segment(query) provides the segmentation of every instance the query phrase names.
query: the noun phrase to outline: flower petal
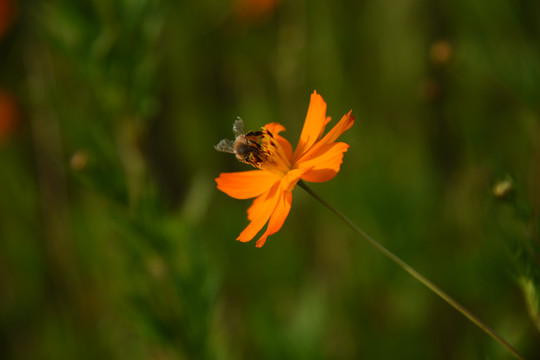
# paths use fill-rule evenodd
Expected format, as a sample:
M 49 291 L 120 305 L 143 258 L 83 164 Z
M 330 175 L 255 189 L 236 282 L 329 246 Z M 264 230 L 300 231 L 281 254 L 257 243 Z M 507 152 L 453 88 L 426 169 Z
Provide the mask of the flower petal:
M 292 191 L 296 185 L 299 180 L 301 179 L 304 174 L 311 170 L 307 165 L 306 167 L 294 169 L 290 171 L 282 178 L 282 183 L 281 183 L 283 191 Z
M 263 127 L 265 128 L 272 133 L 272 134 L 276 140 L 282 147 L 285 152 L 286 155 L 289 160 L 292 158 L 292 147 L 288 140 L 287 140 L 278 133 L 285 130 L 285 127 L 282 125 L 278 123 L 274 122 L 266 125 Z
M 342 142 L 332 143 L 320 146 L 315 151 L 311 151 L 298 161 L 297 166 L 300 169 L 308 169 L 302 176 L 301 179 L 310 182 L 324 182 L 330 180 L 339 172 L 341 163 L 342 163 L 343 153 L 347 151 L 349 145 Z
M 281 132 L 286 130 L 286 128 L 282 125 L 276 122 L 272 122 L 263 126 L 263 128 L 264 128 L 270 131 L 274 135 L 276 135 Z
M 311 171 L 306 173 L 302 178 L 303 181 L 310 182 L 319 183 L 328 181 L 332 179 L 336 176 L 339 171 L 334 169 L 326 168 L 328 169 L 314 169 Z
M 262 195 L 256 199 L 248 210 L 248 219 L 253 223 L 253 228 L 248 231 L 245 230 L 237 240 L 244 241 L 248 241 L 252 239 L 259 230 L 263 227 L 265 222 L 270 218 L 267 229 L 257 242 L 257 247 L 261 247 L 265 242 L 267 237 L 280 229 L 289 213 L 292 202 L 292 191 L 301 176 L 310 170 L 308 167 L 301 169 L 294 169 L 288 172 L 282 179 L 276 194 L 274 195 L 276 200 L 274 209 L 270 215 L 266 215 L 267 207 L 271 202 L 270 198 L 273 187 L 268 196 Z M 264 222 L 261 221 L 264 217 Z
M 280 187 L 280 183 L 276 183 L 271 189 L 257 199 L 248 210 L 248 215 L 251 221 L 249 225 L 244 229 L 238 237 L 237 240 L 244 242 L 250 241 L 262 228 L 266 223 L 273 213 L 280 198 L 281 193 L 279 191 Z
M 247 199 L 259 196 L 272 187 L 280 178 L 275 174 L 260 170 L 253 170 L 251 171 L 228 173 L 221 173 L 219 177 L 215 179 L 217 183 L 217 188 L 233 198 L 242 199 Z
M 339 136 L 348 130 L 353 126 L 355 118 L 351 115 L 352 111 L 352 110 L 342 117 L 342 119 L 318 142 L 322 145 L 336 141 Z
M 263 195 L 259 196 L 260 197 L 255 198 L 252 204 L 248 209 L 247 212 L 249 222 L 250 221 L 254 220 L 257 216 L 257 215 L 261 210 L 262 207 L 267 200 L 267 195 L 266 197 L 264 193 Z
M 297 159 L 319 139 L 322 134 L 327 119 L 326 116 L 326 110 L 327 106 L 321 95 L 320 96 L 315 90 L 311 96 L 309 107 L 306 118 L 297 148 L 296 149 L 293 156 L 293 160 Z
M 262 247 L 266 241 L 267 237 L 275 233 L 280 230 L 284 223 L 290 211 L 292 203 L 292 191 L 282 191 L 279 196 L 279 200 L 270 219 L 268 223 L 267 229 L 261 237 L 257 240 L 256 245 L 258 247 Z

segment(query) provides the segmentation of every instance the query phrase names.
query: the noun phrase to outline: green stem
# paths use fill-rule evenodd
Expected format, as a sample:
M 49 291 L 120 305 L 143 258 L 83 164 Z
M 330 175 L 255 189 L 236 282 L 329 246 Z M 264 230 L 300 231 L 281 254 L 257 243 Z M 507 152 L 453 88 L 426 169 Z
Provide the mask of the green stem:
M 303 181 L 299 181 L 298 185 L 308 192 L 312 196 L 340 218 L 353 230 L 367 241 L 383 254 L 406 271 L 432 291 L 462 314 L 486 333 L 505 347 L 518 359 L 524 360 L 524 357 L 506 341 L 493 330 L 441 289 L 409 265 L 362 230 L 343 214 L 328 203 L 309 188 Z

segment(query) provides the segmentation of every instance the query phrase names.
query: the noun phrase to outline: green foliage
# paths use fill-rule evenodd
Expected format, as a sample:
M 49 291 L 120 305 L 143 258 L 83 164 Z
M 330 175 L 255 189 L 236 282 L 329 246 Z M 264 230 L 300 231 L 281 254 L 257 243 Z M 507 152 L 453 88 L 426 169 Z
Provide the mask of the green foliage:
M 17 22 L 0 36 L 0 91 L 16 98 L 17 119 L 9 119 L 0 111 L 0 359 L 446 359 L 511 358 L 506 350 L 370 247 L 300 189 L 295 189 L 292 210 L 283 228 L 261 249 L 234 240 L 247 223 L 245 212 L 250 202 L 234 200 L 216 190 L 213 179 L 221 172 L 248 170 L 231 156 L 215 152 L 212 145 L 229 136 L 235 116 L 241 116 L 250 130 L 276 120 L 287 128 L 285 135 L 294 145 L 303 124 L 310 94 L 315 88 L 328 102 L 328 114 L 336 120 L 351 108 L 358 122 L 342 139 L 350 145 L 340 173 L 332 182 L 311 186 L 379 241 L 426 275 L 531 359 L 540 357 L 540 268 L 539 264 L 540 190 L 540 8 L 536 1 L 457 1 L 445 3 L 428 1 L 269 1 L 270 7 L 256 8 L 257 1 L 36 0 L 18 3 Z M 495 198 L 491 190 L 508 172 L 515 177 Z M 3 121 L 14 121 L 14 131 L 7 131 Z
M 502 238 L 507 240 L 514 257 L 516 269 L 516 282 L 521 287 L 530 317 L 540 332 L 540 250 L 539 241 L 540 237 L 539 226 L 540 217 L 537 211 L 533 212 L 525 198 L 522 187 L 515 189 L 511 179 L 507 178 L 494 186 L 494 194 L 500 203 L 494 208 L 498 227 Z

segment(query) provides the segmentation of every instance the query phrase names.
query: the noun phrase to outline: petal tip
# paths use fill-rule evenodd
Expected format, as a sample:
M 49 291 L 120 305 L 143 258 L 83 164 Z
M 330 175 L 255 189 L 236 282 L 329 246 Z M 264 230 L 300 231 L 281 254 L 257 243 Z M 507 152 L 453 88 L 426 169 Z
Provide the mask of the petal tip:
M 257 241 L 256 246 L 258 248 L 263 248 L 261 247 L 265 244 L 266 240 L 266 238 L 264 241 L 260 240 Z
M 243 238 L 241 235 L 237 237 L 236 240 L 240 242 L 248 242 L 252 240 L 251 238 L 249 239 Z

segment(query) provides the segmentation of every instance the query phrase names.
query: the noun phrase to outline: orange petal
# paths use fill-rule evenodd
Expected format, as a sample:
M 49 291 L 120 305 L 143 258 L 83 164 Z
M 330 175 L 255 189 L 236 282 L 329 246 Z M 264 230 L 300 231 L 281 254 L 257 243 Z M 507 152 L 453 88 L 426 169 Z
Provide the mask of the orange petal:
M 318 140 L 322 134 L 327 119 L 326 116 L 326 110 L 327 106 L 321 95 L 320 96 L 315 90 L 311 96 L 309 107 L 306 118 L 300 138 L 298 145 L 293 156 L 293 160 L 298 158 Z
M 292 156 L 292 147 L 288 140 L 287 140 L 278 133 L 285 130 L 284 126 L 278 123 L 274 122 L 266 125 L 263 127 L 265 128 L 272 133 L 272 134 L 276 140 L 282 147 L 288 159 L 290 160 Z
M 247 199 L 259 196 L 272 187 L 277 182 L 279 182 L 280 177 L 272 173 L 260 170 L 229 173 L 221 173 L 219 177 L 215 179 L 217 183 L 217 188 L 233 198 L 242 199 Z
M 313 170 L 306 173 L 301 179 L 307 182 L 313 182 L 317 183 L 329 181 L 335 177 L 339 171 L 339 168 L 338 170 L 332 169 L 319 169 L 317 170 L 313 169 Z
M 325 126 L 330 122 L 332 118 L 331 117 L 327 117 L 324 123 L 324 127 Z
M 252 204 L 248 209 L 247 212 L 249 222 L 250 221 L 254 220 L 257 216 L 257 215 L 261 210 L 261 208 L 267 200 L 267 196 L 264 194 L 260 196 L 256 198 L 255 198 Z
M 282 125 L 276 122 L 272 122 L 263 126 L 263 128 L 264 128 L 270 131 L 274 135 L 276 135 L 281 132 L 286 130 L 286 128 Z
M 282 183 L 281 183 L 283 191 L 292 191 L 302 176 L 307 172 L 311 170 L 308 166 L 300 168 L 294 169 L 290 171 L 282 178 Z
M 335 142 L 339 136 L 348 130 L 353 126 L 355 118 L 351 115 L 352 109 L 348 114 L 344 115 L 340 121 L 321 139 L 319 143 L 324 144 Z
M 342 142 L 332 143 L 320 146 L 315 151 L 311 151 L 298 161 L 297 166 L 300 169 L 308 169 L 302 176 L 302 179 L 309 182 L 324 182 L 330 180 L 339 172 L 341 163 L 342 163 L 343 153 L 347 151 L 349 145 Z
M 263 235 L 259 238 L 256 244 L 257 247 L 262 247 L 266 241 L 267 237 L 275 233 L 280 230 L 286 219 L 290 211 L 292 202 L 292 191 L 284 191 L 280 193 L 281 195 L 274 211 L 270 219 L 268 224 L 267 229 Z
M 349 113 L 343 116 L 341 120 L 319 141 L 314 144 L 311 148 L 306 151 L 312 153 L 317 151 L 321 146 L 332 143 L 342 134 L 353 126 L 355 118 L 351 114 L 352 111 L 349 111 Z M 308 154 L 307 153 L 301 157 L 305 157 Z
M 256 199 L 248 211 L 248 214 L 251 213 L 251 222 L 241 233 L 238 237 L 237 240 L 244 242 L 250 241 L 262 228 L 266 223 L 273 213 L 280 198 L 280 183 L 276 183 L 271 189 L 261 196 L 262 200 Z
M 259 230 L 263 227 L 269 216 L 271 217 L 266 231 L 257 242 L 257 246 L 261 247 L 264 243 L 269 235 L 273 234 L 280 229 L 288 214 L 292 203 L 292 191 L 294 187 L 303 174 L 310 170 L 309 168 L 295 169 L 290 171 L 283 177 L 275 195 L 274 209 L 271 215 L 267 215 L 268 206 L 271 202 L 272 192 L 274 188 L 266 195 L 265 193 L 256 199 L 248 210 L 248 219 L 253 223 L 253 228 L 248 231 L 244 230 L 243 234 L 238 239 L 241 241 L 248 241 L 252 239 Z M 264 222 L 261 220 L 264 218 Z

